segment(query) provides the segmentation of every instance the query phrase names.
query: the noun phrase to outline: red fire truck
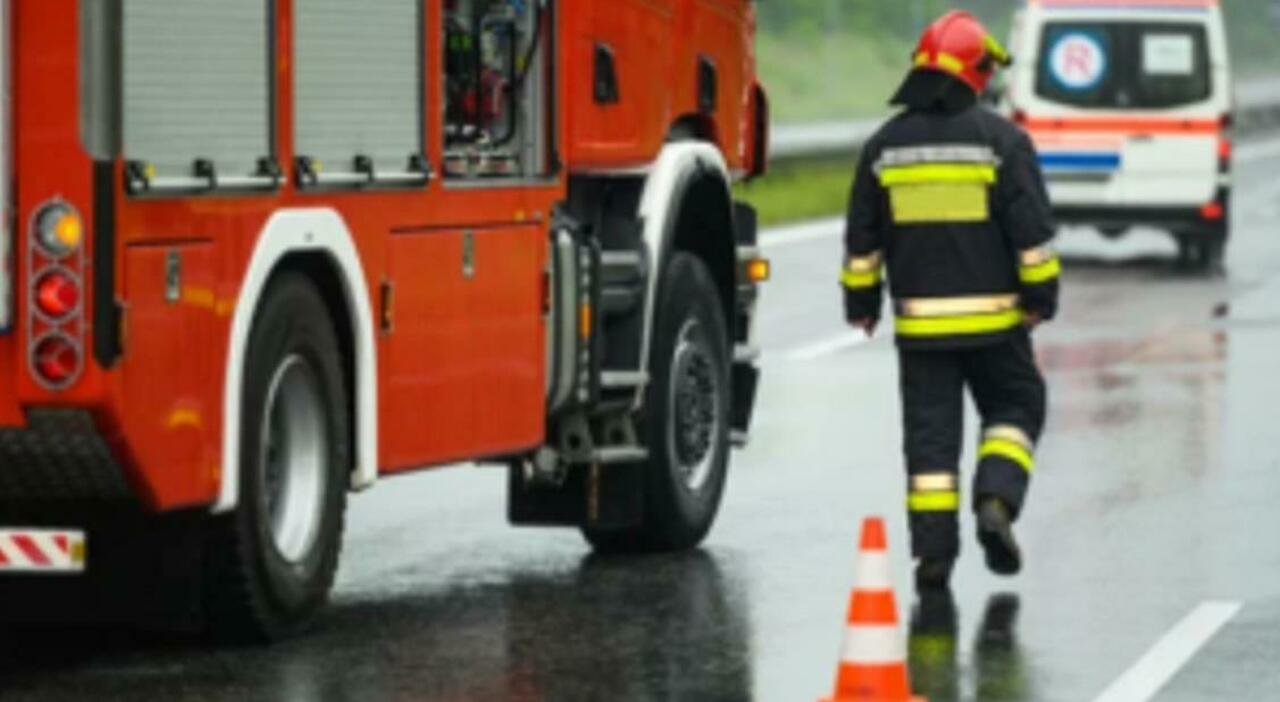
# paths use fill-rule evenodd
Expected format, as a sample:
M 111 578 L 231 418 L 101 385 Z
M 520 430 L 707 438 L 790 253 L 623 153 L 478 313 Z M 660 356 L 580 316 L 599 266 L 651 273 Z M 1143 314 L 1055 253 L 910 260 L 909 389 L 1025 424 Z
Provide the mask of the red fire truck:
M 751 325 L 757 288 L 769 272 L 756 247 L 754 212 L 731 199 L 729 184 L 765 169 L 766 100 L 755 78 L 752 0 L 7 0 L 2 3 L 4 217 L 0 241 L 0 581 L 3 621 L 44 615 L 26 597 L 54 597 L 59 612 L 108 610 L 127 592 L 152 614 L 183 598 L 196 602 L 212 629 L 240 638 L 271 639 L 297 630 L 325 602 L 337 564 L 347 496 L 394 474 L 464 461 L 504 466 L 509 472 L 509 518 L 514 524 L 577 526 L 596 549 L 624 552 L 687 549 L 704 538 L 718 509 L 731 447 L 745 440 L 758 379 Z

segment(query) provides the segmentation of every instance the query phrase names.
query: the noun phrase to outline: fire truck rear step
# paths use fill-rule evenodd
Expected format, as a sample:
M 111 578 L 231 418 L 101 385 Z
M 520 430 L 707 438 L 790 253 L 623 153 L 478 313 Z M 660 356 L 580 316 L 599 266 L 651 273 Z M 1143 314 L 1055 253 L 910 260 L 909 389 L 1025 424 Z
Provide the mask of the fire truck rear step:
M 646 386 L 649 381 L 649 374 L 645 371 L 603 371 L 600 382 L 603 389 L 636 389 Z
M 639 446 L 618 446 L 612 447 L 596 448 L 591 455 L 592 464 L 605 465 L 646 461 L 649 456 L 648 450 Z

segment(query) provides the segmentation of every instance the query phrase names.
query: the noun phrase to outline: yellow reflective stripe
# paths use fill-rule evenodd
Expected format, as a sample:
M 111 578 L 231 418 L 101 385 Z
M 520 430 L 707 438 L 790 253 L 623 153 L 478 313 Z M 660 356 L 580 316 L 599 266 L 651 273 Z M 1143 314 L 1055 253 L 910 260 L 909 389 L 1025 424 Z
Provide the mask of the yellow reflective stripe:
M 965 68 L 964 62 L 959 58 L 952 54 L 945 52 L 939 52 L 932 56 L 927 52 L 918 52 L 914 58 L 914 64 L 918 67 L 929 66 L 936 67 L 955 74 L 960 74 L 964 72 Z
M 929 492 L 909 493 L 908 498 L 908 509 L 913 512 L 928 512 L 957 511 L 959 507 L 959 493 L 954 491 L 946 492 Z
M 993 425 L 987 428 L 983 434 L 983 439 L 1003 439 L 1017 444 L 1023 447 L 1029 451 L 1034 449 L 1034 444 L 1025 431 L 1018 427 L 1013 425 L 1001 424 L 1003 425 Z
M 1016 309 L 1018 298 L 1016 294 L 1003 295 L 951 297 L 943 298 L 910 298 L 901 300 L 898 304 L 903 315 L 909 317 L 939 317 L 959 315 L 990 314 Z
M 982 443 L 979 453 L 979 457 L 998 456 L 1006 458 L 1016 463 L 1029 473 L 1034 471 L 1034 460 L 1030 452 L 1021 445 L 1003 438 L 989 438 Z
M 992 184 L 996 182 L 996 167 L 992 164 L 957 163 L 941 164 L 936 163 L 930 164 L 921 164 L 885 167 L 879 174 L 881 184 L 886 188 L 901 185 L 913 185 L 947 183 L 970 183 Z
M 841 280 L 843 286 L 849 289 L 854 290 L 873 288 L 880 283 L 880 274 L 879 270 L 860 272 L 854 271 L 846 268 L 842 273 Z
M 903 185 L 890 188 L 890 200 L 894 223 L 907 224 L 949 222 L 984 222 L 989 220 L 988 197 L 986 186 L 976 183 L 934 183 L 936 184 Z
M 987 52 L 995 62 L 1001 65 L 1007 66 L 1012 63 L 1012 57 L 1006 48 L 992 35 L 988 35 L 985 39 L 985 45 Z
M 991 333 L 1012 329 L 1022 323 L 1023 317 L 1021 310 L 1012 310 L 994 314 L 956 316 L 952 317 L 910 318 L 899 317 L 896 321 L 896 329 L 898 334 L 909 337 L 931 337 Z
M 1061 271 L 1060 260 L 1056 257 L 1035 265 L 1019 267 L 1019 277 L 1022 283 L 1032 285 L 1048 282 L 1058 277 Z
M 996 181 L 996 167 L 992 164 L 966 163 L 927 163 L 921 164 L 884 167 L 879 174 L 880 183 L 889 190 L 894 223 L 905 224 L 931 222 L 981 222 L 989 219 L 989 210 L 987 186 Z

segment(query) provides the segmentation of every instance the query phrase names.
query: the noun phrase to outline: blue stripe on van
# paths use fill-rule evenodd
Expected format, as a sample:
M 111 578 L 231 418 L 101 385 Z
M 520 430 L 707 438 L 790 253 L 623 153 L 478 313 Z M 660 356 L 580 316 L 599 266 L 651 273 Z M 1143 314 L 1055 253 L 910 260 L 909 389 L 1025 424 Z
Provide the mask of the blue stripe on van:
M 1118 170 L 1122 161 L 1119 153 L 1069 152 L 1040 152 L 1039 157 L 1042 168 L 1053 170 Z

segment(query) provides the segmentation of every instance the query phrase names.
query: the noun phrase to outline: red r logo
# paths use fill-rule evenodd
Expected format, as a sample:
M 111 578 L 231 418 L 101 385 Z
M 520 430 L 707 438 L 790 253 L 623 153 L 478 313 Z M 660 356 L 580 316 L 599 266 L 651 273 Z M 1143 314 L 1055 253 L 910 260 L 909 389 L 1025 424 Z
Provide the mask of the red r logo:
M 1092 67 L 1093 57 L 1089 46 L 1082 42 L 1071 42 L 1066 48 L 1063 69 L 1064 74 L 1070 76 L 1078 76 L 1082 79 L 1088 79 L 1092 74 Z

